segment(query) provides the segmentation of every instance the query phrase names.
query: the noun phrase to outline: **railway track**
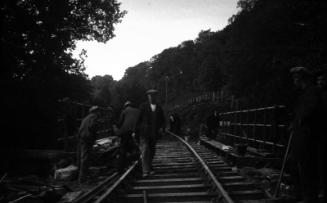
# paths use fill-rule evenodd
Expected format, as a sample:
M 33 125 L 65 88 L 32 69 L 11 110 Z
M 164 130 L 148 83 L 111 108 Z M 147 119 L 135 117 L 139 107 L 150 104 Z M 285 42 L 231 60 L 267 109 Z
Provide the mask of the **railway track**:
M 95 189 L 86 202 L 146 202 L 222 202 L 231 203 L 235 202 L 246 203 L 256 203 L 271 202 L 263 190 L 258 189 L 254 184 L 247 181 L 236 171 L 225 163 L 222 158 L 212 152 L 203 146 L 192 143 L 187 143 L 172 133 L 167 133 L 171 135 L 158 142 L 155 157 L 153 161 L 154 174 L 143 179 L 137 160 L 122 176 L 112 178 L 111 182 L 107 180 L 107 186 Z M 108 188 L 108 182 L 112 184 Z

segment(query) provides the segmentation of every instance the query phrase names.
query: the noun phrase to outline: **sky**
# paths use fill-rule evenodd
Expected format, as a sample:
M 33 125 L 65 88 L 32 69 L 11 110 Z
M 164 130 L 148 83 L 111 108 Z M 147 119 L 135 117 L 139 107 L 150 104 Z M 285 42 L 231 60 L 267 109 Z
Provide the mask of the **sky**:
M 116 81 L 122 78 L 126 69 L 142 62 L 150 60 L 153 56 L 160 53 L 165 49 L 177 46 L 184 41 L 196 39 L 200 31 L 210 29 L 213 31 L 221 30 L 226 26 L 229 18 L 237 12 L 236 4 L 238 0 L 118 0 L 121 4 L 121 10 L 126 10 L 127 14 L 123 18 L 121 23 L 115 25 L 114 38 L 105 43 L 100 43 L 93 41 L 78 41 L 77 46 L 73 53 L 76 58 L 79 52 L 84 48 L 87 52 L 87 57 L 85 61 L 86 68 L 85 72 L 90 78 L 96 75 L 112 75 Z

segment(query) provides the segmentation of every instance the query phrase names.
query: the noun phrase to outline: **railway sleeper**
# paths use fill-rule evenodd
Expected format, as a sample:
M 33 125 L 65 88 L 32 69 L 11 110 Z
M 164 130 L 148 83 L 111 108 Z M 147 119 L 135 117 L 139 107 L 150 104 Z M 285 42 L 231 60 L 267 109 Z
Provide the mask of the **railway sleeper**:
M 136 177 L 127 185 L 126 189 L 117 196 L 118 200 L 114 202 L 176 202 L 215 202 L 219 196 L 217 189 L 212 186 L 213 181 L 207 178 L 209 173 L 200 168 L 198 163 L 190 152 L 179 142 L 165 141 L 158 143 L 155 157 L 153 161 L 153 168 L 156 173 L 145 178 Z M 256 187 L 253 183 L 249 182 L 229 165 L 221 157 L 202 146 L 197 145 L 193 145 L 194 148 L 209 167 L 230 197 L 237 203 L 255 203 L 272 202 L 267 200 L 264 192 Z
M 173 178 L 147 179 L 143 179 L 137 180 L 133 182 L 135 186 L 142 186 L 151 185 L 155 186 L 170 185 L 178 185 L 195 184 L 199 184 L 203 183 L 203 179 L 199 177 L 187 177 L 185 178 Z
M 135 186 L 131 189 L 133 190 L 128 193 L 142 193 L 143 190 L 145 190 L 149 193 L 172 193 L 179 192 L 177 193 L 186 192 L 196 192 L 207 191 L 209 188 L 209 186 L 205 184 L 201 183 L 199 184 L 191 184 L 171 185 L 159 185 L 155 186 L 151 185 L 145 186 Z
M 217 197 L 218 193 L 209 192 L 203 191 L 205 192 L 184 192 L 164 193 L 153 193 L 147 194 L 147 198 L 148 202 L 154 203 L 155 202 L 185 202 L 204 201 L 211 202 L 212 199 Z M 132 203 L 144 202 L 144 198 L 143 194 L 127 194 L 122 197 L 123 199 L 121 200 L 126 200 L 126 202 L 134 202 Z

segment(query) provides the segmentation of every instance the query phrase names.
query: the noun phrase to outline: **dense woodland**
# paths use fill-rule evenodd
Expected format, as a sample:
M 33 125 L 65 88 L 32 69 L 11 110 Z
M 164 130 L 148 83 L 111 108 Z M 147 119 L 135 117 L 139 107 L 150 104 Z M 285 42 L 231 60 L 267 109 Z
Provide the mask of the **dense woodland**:
M 181 42 L 178 46 L 168 48 L 145 61 L 127 69 L 123 78 L 116 82 L 110 75 L 96 76 L 90 79 L 85 75 L 83 62 L 88 54 L 83 51 L 80 55 L 80 60 L 73 59 L 71 52 L 74 48 L 76 40 L 96 40 L 103 43 L 114 37 L 114 25 L 120 22 L 126 12 L 119 9 L 120 4 L 113 0 L 102 1 L 66 0 L 61 1 L 49 0 L 40 1 L 34 0 L 6 0 L 1 3 L 1 58 L 2 62 L 1 75 L 1 106 L 4 112 L 2 124 L 5 131 L 1 136 L 9 142 L 2 142 L 6 147 L 15 146 L 34 148 L 43 148 L 52 147 L 58 135 L 57 130 L 61 108 L 59 100 L 68 97 L 75 101 L 104 106 L 113 106 L 118 112 L 125 100 L 131 100 L 137 105 L 145 99 L 144 91 L 149 88 L 157 88 L 161 94 L 161 101 L 164 102 L 166 85 L 168 90 L 168 103 L 177 103 L 191 96 L 205 92 L 221 90 L 244 101 L 244 105 L 255 106 L 264 106 L 274 104 L 282 104 L 291 105 L 295 94 L 289 72 L 290 67 L 302 65 L 318 73 L 327 69 L 326 45 L 327 32 L 324 28 L 327 23 L 327 3 L 322 0 L 239 0 L 237 5 L 239 9 L 238 13 L 230 17 L 228 25 L 220 31 L 202 30 L 195 40 Z

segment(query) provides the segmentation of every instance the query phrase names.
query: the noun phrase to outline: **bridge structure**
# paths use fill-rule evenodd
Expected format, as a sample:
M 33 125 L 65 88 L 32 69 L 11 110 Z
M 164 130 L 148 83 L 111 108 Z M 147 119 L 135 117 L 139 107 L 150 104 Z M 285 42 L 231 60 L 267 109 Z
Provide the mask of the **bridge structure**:
M 250 203 L 279 202 L 279 198 L 272 195 L 276 182 L 270 182 L 271 188 L 263 187 L 243 174 L 241 168 L 243 163 L 249 164 L 258 160 L 266 164 L 273 160 L 278 162 L 277 168 L 281 168 L 281 161 L 288 142 L 287 119 L 287 110 L 285 106 L 278 105 L 266 107 L 220 112 L 220 128 L 215 140 L 209 140 L 204 136 L 200 136 L 198 140 L 184 140 L 184 134 L 177 135 L 168 131 L 158 143 L 157 150 L 153 163 L 155 174 L 143 178 L 140 168 L 140 159 L 133 160 L 123 173 L 119 173 L 114 170 L 109 170 L 102 173 L 101 177 L 96 178 L 92 187 L 80 194 L 71 203 L 96 202 L 198 202 Z M 63 106 L 63 136 L 59 141 L 64 142 L 64 151 L 71 156 L 76 148 L 72 144 L 70 137 L 73 136 L 76 140 L 76 135 L 69 135 L 70 131 L 67 125 L 68 119 L 74 119 L 74 126 L 78 126 L 87 113 L 91 105 L 66 100 L 62 102 Z M 110 128 L 113 111 L 111 107 L 100 107 L 100 123 L 98 144 L 106 143 L 108 137 L 115 138 Z M 242 144 L 247 146 L 247 154 L 239 154 L 237 147 Z M 107 152 L 114 154 L 119 145 Z M 217 94 L 211 94 L 218 98 Z
M 220 129 L 215 140 L 209 140 L 204 136 L 200 136 L 200 142 L 190 141 L 185 141 L 182 135 L 177 135 L 168 131 L 163 140 L 159 141 L 154 161 L 155 174 L 144 178 L 140 170 L 140 160 L 134 160 L 123 174 L 110 173 L 105 180 L 100 181 L 96 186 L 73 201 L 78 202 L 229 202 L 251 202 L 255 203 L 264 202 L 276 202 L 281 201 L 272 195 L 274 185 L 269 189 L 261 187 L 243 175 L 239 169 L 238 162 L 230 159 L 233 155 L 250 163 L 249 159 L 256 160 L 264 160 L 266 164 L 273 160 L 280 164 L 289 138 L 287 128 L 287 110 L 285 106 L 278 105 L 267 107 L 220 112 Z M 246 144 L 249 156 L 238 154 L 236 147 L 240 144 Z M 233 151 L 226 150 L 225 146 L 236 149 Z

